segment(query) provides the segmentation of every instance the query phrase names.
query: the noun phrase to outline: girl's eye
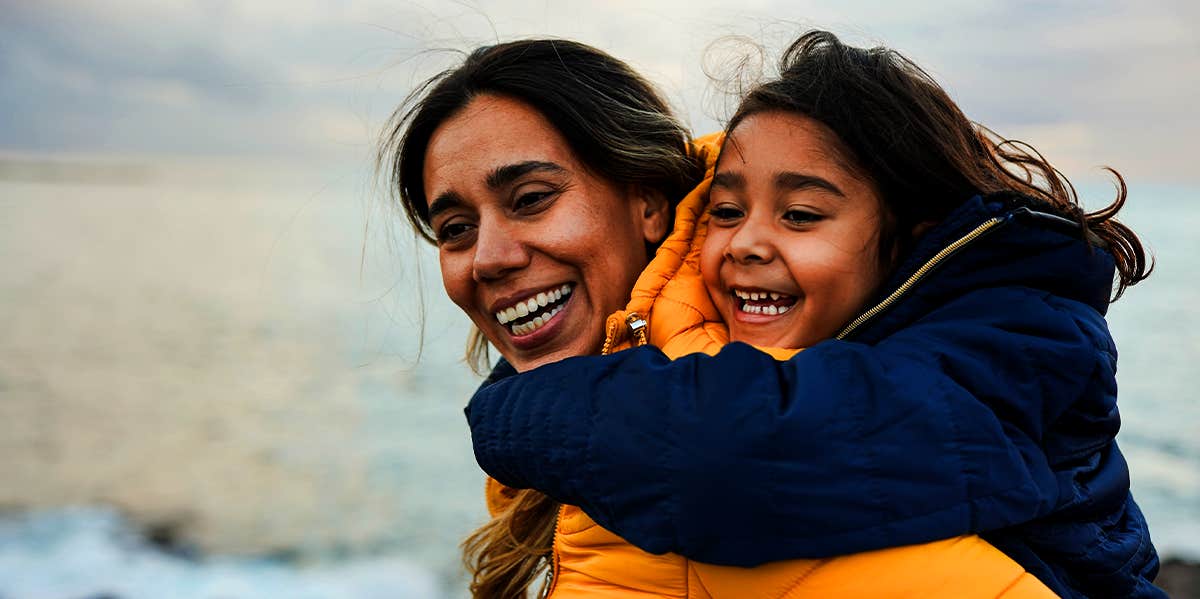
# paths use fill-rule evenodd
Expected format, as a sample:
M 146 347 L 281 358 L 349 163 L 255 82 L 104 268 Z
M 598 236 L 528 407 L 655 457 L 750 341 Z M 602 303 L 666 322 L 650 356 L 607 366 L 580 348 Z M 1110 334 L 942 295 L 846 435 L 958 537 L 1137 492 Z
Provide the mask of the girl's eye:
M 551 197 L 558 193 L 555 191 L 534 191 L 518 194 L 513 203 L 513 209 L 516 211 L 535 211 L 545 205 Z
M 451 221 L 438 228 L 436 232 L 436 238 L 438 245 L 452 244 L 465 238 L 473 229 L 473 225 L 467 222 L 457 221 Z
M 801 225 L 814 223 L 823 220 L 824 216 L 807 210 L 795 209 L 790 209 L 784 213 L 783 218 L 787 223 L 795 225 Z
M 711 219 L 717 222 L 724 223 L 733 221 L 743 216 L 742 210 L 736 207 L 726 204 L 711 206 L 708 212 Z

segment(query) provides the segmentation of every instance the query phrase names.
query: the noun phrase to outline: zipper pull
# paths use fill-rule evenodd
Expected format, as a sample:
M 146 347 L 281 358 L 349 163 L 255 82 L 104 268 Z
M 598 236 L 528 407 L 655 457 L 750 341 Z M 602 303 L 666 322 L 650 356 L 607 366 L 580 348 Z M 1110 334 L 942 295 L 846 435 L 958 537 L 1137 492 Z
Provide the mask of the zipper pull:
M 634 346 L 642 346 L 648 343 L 645 330 L 648 324 L 646 320 L 637 312 L 630 312 L 626 318 L 626 322 L 633 334 L 635 339 Z

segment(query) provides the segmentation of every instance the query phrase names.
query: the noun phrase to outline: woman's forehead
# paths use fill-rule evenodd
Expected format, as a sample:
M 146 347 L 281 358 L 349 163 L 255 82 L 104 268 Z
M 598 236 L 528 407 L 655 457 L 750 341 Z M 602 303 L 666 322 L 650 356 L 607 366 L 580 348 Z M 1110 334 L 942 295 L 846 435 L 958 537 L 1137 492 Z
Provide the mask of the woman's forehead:
M 484 95 L 475 99 L 436 129 L 427 148 L 424 172 L 427 186 L 468 182 L 485 185 L 516 165 L 535 163 L 552 164 L 567 172 L 578 168 L 577 161 L 565 139 L 544 116 L 526 103 L 502 96 Z

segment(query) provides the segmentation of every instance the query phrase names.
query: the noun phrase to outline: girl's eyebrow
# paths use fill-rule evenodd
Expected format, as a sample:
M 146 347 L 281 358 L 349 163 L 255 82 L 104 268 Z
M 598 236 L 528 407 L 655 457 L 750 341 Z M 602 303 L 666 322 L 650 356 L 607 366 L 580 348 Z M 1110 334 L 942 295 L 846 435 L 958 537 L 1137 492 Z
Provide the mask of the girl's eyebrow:
M 815 188 L 824 190 L 842 198 L 846 197 L 844 192 L 832 182 L 818 176 L 789 171 L 776 173 L 774 184 L 777 189 L 784 190 L 799 190 Z M 726 171 L 715 174 L 711 184 L 713 188 L 722 188 L 736 191 L 744 189 L 746 185 L 746 177 L 739 172 L 733 171 Z
M 831 182 L 823 178 L 817 176 L 794 172 L 778 172 L 775 177 L 775 184 L 776 188 L 784 190 L 798 190 L 814 188 L 822 189 L 843 198 L 846 197 L 845 193 L 839 188 Z
M 746 183 L 745 177 L 739 172 L 734 172 L 727 171 L 715 173 L 710 187 L 719 187 L 734 190 L 739 190 L 744 188 Z

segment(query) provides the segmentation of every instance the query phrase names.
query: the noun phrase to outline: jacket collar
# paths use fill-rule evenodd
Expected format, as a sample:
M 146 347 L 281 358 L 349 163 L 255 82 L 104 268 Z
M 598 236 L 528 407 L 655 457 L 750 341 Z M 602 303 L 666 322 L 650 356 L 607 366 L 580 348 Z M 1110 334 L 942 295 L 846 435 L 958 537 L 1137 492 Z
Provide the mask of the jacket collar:
M 905 293 L 900 300 L 852 334 L 851 339 L 869 342 L 876 340 L 956 297 L 975 290 L 999 286 L 1024 286 L 1087 304 L 1102 314 L 1106 312 L 1114 274 L 1114 263 L 1112 255 L 1085 242 L 1079 226 L 1043 202 L 1013 192 L 973 197 L 924 234 L 883 287 L 878 299 L 890 296 L 946 248 L 989 219 L 1000 218 L 999 226 L 971 241 L 952 256 L 939 263 L 936 268 Z

